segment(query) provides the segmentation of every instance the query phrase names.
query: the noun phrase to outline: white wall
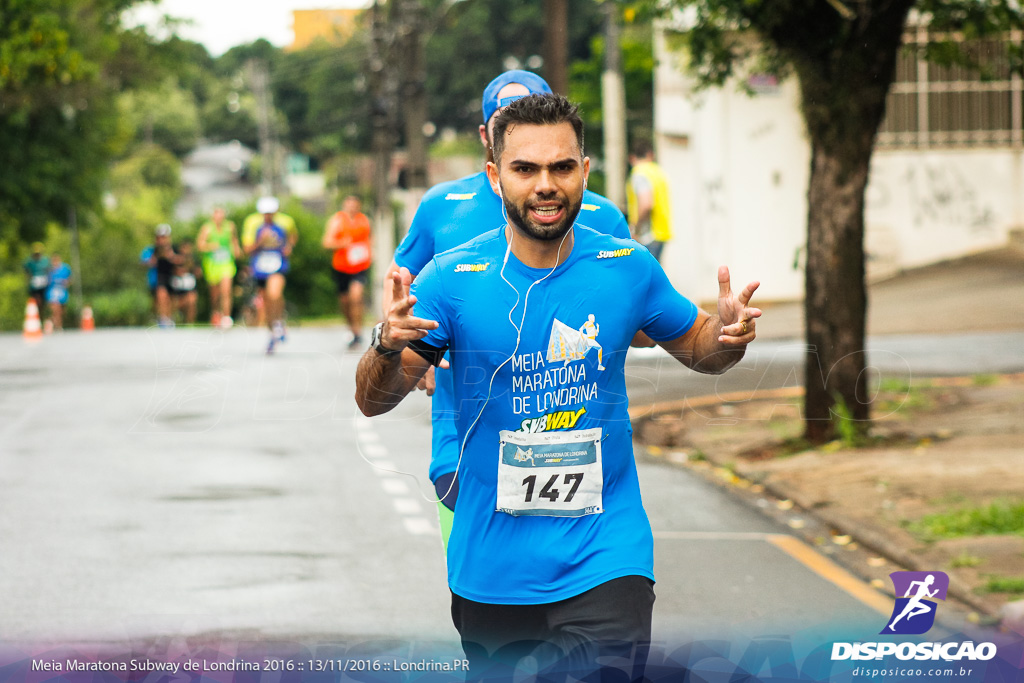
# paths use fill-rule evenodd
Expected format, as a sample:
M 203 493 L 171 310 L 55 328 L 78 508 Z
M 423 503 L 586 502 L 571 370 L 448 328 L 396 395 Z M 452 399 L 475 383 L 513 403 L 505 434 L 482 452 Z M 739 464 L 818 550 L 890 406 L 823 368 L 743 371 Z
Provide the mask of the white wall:
M 867 251 L 872 260 L 900 268 L 923 265 L 1003 245 L 1007 242 L 1009 231 L 1024 224 L 1021 205 L 1024 182 L 1021 153 L 1008 149 L 979 149 L 917 152 L 909 151 L 875 151 L 866 201 Z
M 699 301 L 711 301 L 717 296 L 717 265 L 730 265 L 735 284 L 760 279 L 759 300 L 789 300 L 803 298 L 802 250 L 805 244 L 810 150 L 799 111 L 799 91 L 793 79 L 751 97 L 732 84 L 698 93 L 680 67 L 680 56 L 667 51 L 662 33 L 656 32 L 655 108 L 656 156 L 671 181 L 674 240 L 667 245 L 662 261 L 673 283 L 686 295 Z M 1010 230 L 1024 225 L 1024 161 L 1021 151 L 988 150 L 929 152 L 875 152 L 872 165 L 865 215 L 869 278 L 883 277 L 904 268 L 931 263 L 1006 244 Z M 799 268 L 793 268 L 799 251 Z

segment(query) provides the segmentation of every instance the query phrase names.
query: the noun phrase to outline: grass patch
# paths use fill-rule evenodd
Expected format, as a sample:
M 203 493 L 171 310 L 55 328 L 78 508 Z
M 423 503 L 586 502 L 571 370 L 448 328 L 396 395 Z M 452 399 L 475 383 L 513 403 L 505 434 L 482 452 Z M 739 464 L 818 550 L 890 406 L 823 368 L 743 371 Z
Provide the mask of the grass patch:
M 1003 577 L 991 576 L 987 581 L 982 590 L 987 593 L 1003 593 L 1019 595 L 1024 593 L 1024 577 Z
M 905 392 L 879 393 L 876 397 L 873 407 L 873 412 L 876 418 L 888 416 L 898 413 L 904 413 L 931 409 L 936 404 L 933 396 L 934 390 L 927 388 L 913 388 Z
M 972 536 L 1006 534 L 1024 535 L 1024 502 L 996 502 L 986 506 L 960 509 L 926 516 L 909 525 L 910 531 L 926 540 L 934 540 Z
M 971 568 L 976 567 L 983 563 L 983 559 L 966 553 L 962 553 L 951 560 L 950 565 L 951 568 Z
M 992 386 L 998 383 L 999 379 L 998 375 L 990 374 L 979 374 L 972 377 L 972 382 L 974 386 L 983 387 Z
M 766 425 L 771 432 L 773 437 L 780 440 L 798 438 L 803 429 L 803 422 L 797 419 L 787 419 L 771 418 Z

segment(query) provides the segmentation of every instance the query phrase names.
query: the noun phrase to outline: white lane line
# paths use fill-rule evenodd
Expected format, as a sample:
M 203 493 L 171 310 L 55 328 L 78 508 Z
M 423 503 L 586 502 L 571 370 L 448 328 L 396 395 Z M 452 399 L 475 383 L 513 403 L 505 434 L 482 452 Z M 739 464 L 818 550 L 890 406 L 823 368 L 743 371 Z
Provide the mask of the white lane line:
M 380 435 L 374 430 L 372 422 L 364 418 L 357 418 L 354 423 L 359 448 L 366 459 L 373 458 L 372 469 L 379 476 L 383 490 L 392 497 L 391 501 L 394 508 L 401 517 L 403 525 L 411 535 L 439 535 L 440 529 L 422 514 L 422 504 L 412 496 L 412 491 L 406 482 L 393 476 L 398 469 L 393 462 L 381 459 L 387 457 L 389 453 L 388 449 L 381 441 Z
M 427 519 L 420 517 L 404 517 L 403 522 L 406 529 L 411 533 L 415 535 L 437 535 L 440 531 L 432 525 Z
M 385 479 L 381 479 L 381 484 L 385 492 L 393 496 L 402 495 L 407 495 L 409 492 L 409 487 L 405 482 L 399 479 L 387 478 Z
M 384 457 L 388 455 L 388 450 L 385 446 L 375 443 L 359 444 L 364 455 L 371 458 Z
M 422 509 L 418 501 L 412 498 L 394 498 L 392 501 L 393 506 L 398 513 L 402 515 L 417 515 L 421 513 Z

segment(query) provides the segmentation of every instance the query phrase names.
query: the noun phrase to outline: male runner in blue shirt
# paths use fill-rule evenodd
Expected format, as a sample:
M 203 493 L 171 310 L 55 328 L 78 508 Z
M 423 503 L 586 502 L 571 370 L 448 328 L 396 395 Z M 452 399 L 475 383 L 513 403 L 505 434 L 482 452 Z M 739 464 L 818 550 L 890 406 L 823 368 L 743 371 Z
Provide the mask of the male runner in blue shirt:
M 731 291 L 728 268 L 719 268 L 718 315 L 710 316 L 674 290 L 656 259 L 634 242 L 598 233 L 577 222 L 590 163 L 583 153 L 582 123 L 575 107 L 558 95 L 531 95 L 510 104 L 496 118 L 493 133 L 494 161 L 487 165 L 488 179 L 503 201 L 509 222 L 431 260 L 410 291 L 411 275 L 405 268 L 393 277 L 393 304 L 358 367 L 356 401 L 365 415 L 377 415 L 394 408 L 448 349 L 453 373 L 474 369 L 475 380 L 454 383 L 458 436 L 466 442 L 459 471 L 461 490 L 447 557 L 453 616 L 474 676 L 531 654 L 546 668 L 563 666 L 579 678 L 598 665 L 598 657 L 617 656 L 632 679 L 642 675 L 653 607 L 653 535 L 641 501 L 628 417 L 624 370 L 625 352 L 637 331 L 642 331 L 685 365 L 704 373 L 722 373 L 739 361 L 755 336 L 754 321 L 762 312 L 747 305 L 759 283 L 751 281 L 738 296 Z
M 383 300 L 385 314 L 390 306 L 391 278 L 401 267 L 407 268 L 414 277 L 438 254 L 465 243 L 485 231 L 504 224 L 501 201 L 492 188 L 484 171 L 460 179 L 436 185 L 425 194 L 414 217 L 408 233 L 396 250 L 393 262 L 385 278 Z M 447 369 L 439 369 L 432 379 L 428 374 L 425 388 L 432 394 L 432 443 L 429 476 L 439 499 L 438 507 L 443 543 L 447 547 L 458 490 L 456 473 L 460 450 L 454 420 L 459 411 L 453 402 L 453 376 Z M 488 160 L 492 160 L 490 137 L 491 122 L 501 107 L 525 95 L 552 92 L 546 81 L 538 75 L 522 70 L 510 70 L 493 79 L 485 89 L 482 97 L 483 123 L 479 127 L 480 139 L 486 151 Z M 579 222 L 603 233 L 630 238 L 628 224 L 619 209 L 607 199 L 593 192 L 585 191 Z

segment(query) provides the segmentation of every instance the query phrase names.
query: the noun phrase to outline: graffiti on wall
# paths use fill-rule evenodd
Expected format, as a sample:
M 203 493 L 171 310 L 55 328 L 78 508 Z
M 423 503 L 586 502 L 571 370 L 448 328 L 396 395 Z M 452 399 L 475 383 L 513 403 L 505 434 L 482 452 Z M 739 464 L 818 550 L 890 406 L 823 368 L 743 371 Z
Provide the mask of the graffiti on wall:
M 705 181 L 703 194 L 707 212 L 710 216 L 714 216 L 718 215 L 723 216 L 727 213 L 726 208 L 725 181 L 720 175 L 716 177 Z
M 919 229 L 934 223 L 966 227 L 974 234 L 990 232 L 995 229 L 996 217 L 991 205 L 979 197 L 976 188 L 962 171 L 948 164 L 940 165 L 925 164 L 908 168 L 902 178 L 906 186 L 914 227 Z

